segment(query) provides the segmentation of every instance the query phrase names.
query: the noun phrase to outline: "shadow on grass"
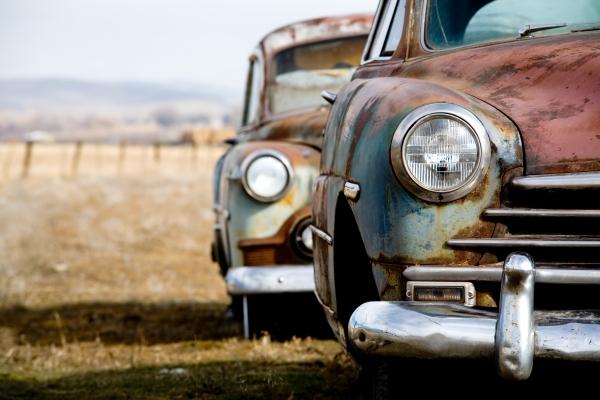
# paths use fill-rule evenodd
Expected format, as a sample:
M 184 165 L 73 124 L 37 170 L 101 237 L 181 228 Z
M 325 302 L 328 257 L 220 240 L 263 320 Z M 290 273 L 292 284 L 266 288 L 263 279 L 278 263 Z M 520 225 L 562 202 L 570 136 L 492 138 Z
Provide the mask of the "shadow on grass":
M 241 325 L 227 314 L 227 304 L 213 303 L 183 303 L 161 304 L 121 303 L 81 303 L 43 309 L 30 309 L 19 307 L 0 309 L 0 328 L 10 328 L 16 333 L 21 342 L 36 345 L 61 344 L 63 342 L 80 342 L 100 340 L 106 344 L 130 344 L 134 343 L 161 344 L 195 340 L 214 340 L 241 335 Z
M 350 366 L 345 367 L 335 363 L 327 364 L 322 362 L 298 363 L 221 362 L 188 366 L 180 368 L 175 367 L 137 368 L 121 371 L 110 371 L 73 375 L 58 379 L 45 381 L 30 380 L 8 375 L 0 375 L 0 399 L 143 399 L 315 399 L 338 399 L 347 397 L 354 373 Z

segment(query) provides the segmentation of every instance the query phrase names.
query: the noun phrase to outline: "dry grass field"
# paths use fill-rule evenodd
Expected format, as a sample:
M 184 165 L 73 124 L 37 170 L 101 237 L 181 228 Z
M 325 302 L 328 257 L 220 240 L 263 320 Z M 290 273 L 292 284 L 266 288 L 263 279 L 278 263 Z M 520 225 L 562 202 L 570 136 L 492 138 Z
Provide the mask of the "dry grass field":
M 226 313 L 229 300 L 217 267 L 209 259 L 212 220 L 210 183 L 212 168 L 222 149 L 218 147 L 177 147 L 160 149 L 158 158 L 153 147 L 128 148 L 124 158 L 120 146 L 83 147 L 75 175 L 72 170 L 74 146 L 46 146 L 33 149 L 27 180 L 22 178 L 23 145 L 0 145 L 0 399 L 105 399 L 136 398 L 154 399 L 343 398 L 354 375 L 353 367 L 336 342 L 310 339 L 276 342 L 267 336 L 251 341 L 241 340 L 241 326 Z

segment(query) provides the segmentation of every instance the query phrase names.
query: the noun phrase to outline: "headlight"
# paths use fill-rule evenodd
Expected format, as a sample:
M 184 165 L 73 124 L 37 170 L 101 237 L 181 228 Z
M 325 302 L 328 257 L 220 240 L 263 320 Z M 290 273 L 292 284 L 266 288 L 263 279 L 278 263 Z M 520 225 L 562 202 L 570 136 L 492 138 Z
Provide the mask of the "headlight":
M 282 197 L 288 190 L 292 182 L 292 169 L 290 164 L 286 157 L 279 153 L 274 151 L 258 151 L 248 156 L 242 165 L 242 183 L 248 195 L 261 202 L 270 202 L 275 201 Z
M 308 260 L 312 259 L 313 247 L 313 233 L 311 227 L 310 229 L 312 218 L 305 218 L 297 224 L 293 230 L 292 235 L 294 246 L 300 256 Z
M 312 231 L 309 226 L 305 228 L 304 228 L 301 234 L 300 238 L 303 245 L 307 250 L 312 251 L 313 249 L 313 235 Z
M 391 150 L 392 165 L 399 180 L 416 196 L 427 201 L 444 202 L 455 200 L 468 194 L 482 179 L 489 165 L 490 155 L 490 147 L 488 135 L 481 121 L 470 112 L 456 105 L 441 103 L 424 106 L 412 112 L 402 121 L 393 138 Z

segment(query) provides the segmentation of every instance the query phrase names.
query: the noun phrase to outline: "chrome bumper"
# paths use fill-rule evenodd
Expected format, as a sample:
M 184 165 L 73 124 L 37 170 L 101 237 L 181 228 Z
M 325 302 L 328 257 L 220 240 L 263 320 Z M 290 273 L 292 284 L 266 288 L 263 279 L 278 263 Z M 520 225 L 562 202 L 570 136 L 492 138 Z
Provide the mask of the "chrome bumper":
M 352 314 L 349 324 L 349 337 L 354 346 L 360 351 L 371 355 L 417 358 L 495 358 L 499 375 L 507 379 L 524 380 L 530 376 L 534 357 L 586 361 L 600 361 L 600 312 L 558 311 L 533 311 L 535 267 L 530 257 L 523 253 L 514 253 L 505 261 L 501 284 L 500 306 L 497 313 L 455 305 L 409 302 L 372 302 L 361 305 Z
M 227 285 L 228 292 L 232 295 L 240 295 L 242 296 L 264 294 L 293 293 L 314 292 L 315 288 L 314 275 L 314 269 L 312 265 L 301 265 L 297 266 L 279 266 L 257 267 L 235 267 L 228 270 L 225 278 Z

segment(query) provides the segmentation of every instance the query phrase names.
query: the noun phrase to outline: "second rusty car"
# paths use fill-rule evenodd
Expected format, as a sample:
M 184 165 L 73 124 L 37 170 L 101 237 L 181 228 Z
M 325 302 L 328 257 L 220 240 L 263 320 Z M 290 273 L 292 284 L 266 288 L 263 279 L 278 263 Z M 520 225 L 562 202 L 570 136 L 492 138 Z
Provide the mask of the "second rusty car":
M 362 364 L 370 366 L 401 359 L 479 359 L 494 361 L 501 377 L 513 380 L 529 379 L 535 358 L 565 361 L 600 361 L 600 322 L 598 288 L 600 280 L 600 2 L 587 0 L 463 0 L 382 0 L 362 63 L 351 82 L 338 93 L 325 132 L 322 162 L 313 205 L 316 232 L 315 267 L 317 294 L 337 335 Z M 399 384 L 403 379 L 386 382 Z
M 248 298 L 260 295 L 292 293 L 314 293 L 314 279 L 312 257 L 311 206 L 313 183 L 318 173 L 322 136 L 330 106 L 320 98 L 322 89 L 336 90 L 348 81 L 360 61 L 362 52 L 372 20 L 371 16 L 355 15 L 315 19 L 292 24 L 276 30 L 265 36 L 251 55 L 243 115 L 242 127 L 230 148 L 217 164 L 214 181 L 216 221 L 213 254 L 226 279 L 228 290 L 236 302 L 241 301 L 246 336 L 250 335 Z

